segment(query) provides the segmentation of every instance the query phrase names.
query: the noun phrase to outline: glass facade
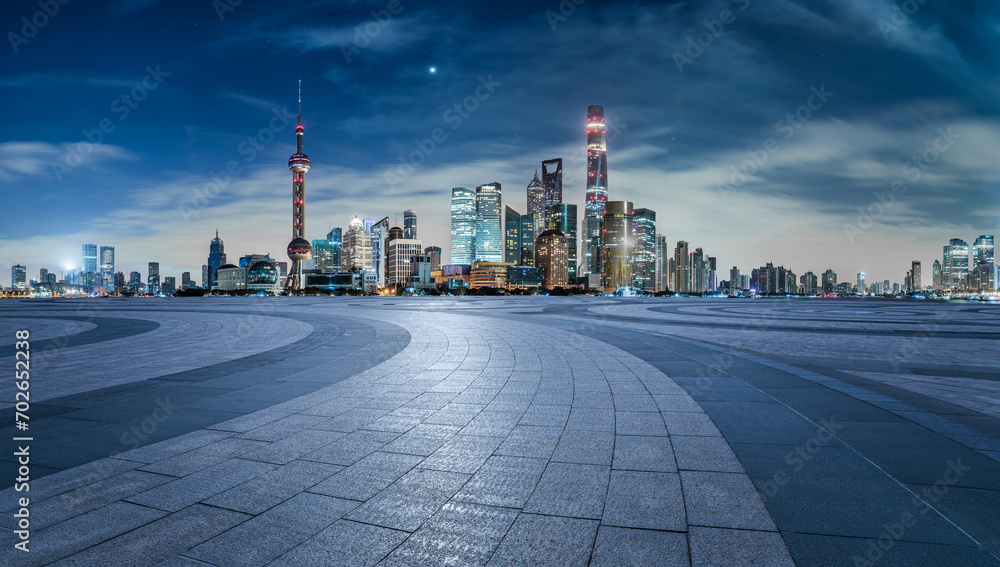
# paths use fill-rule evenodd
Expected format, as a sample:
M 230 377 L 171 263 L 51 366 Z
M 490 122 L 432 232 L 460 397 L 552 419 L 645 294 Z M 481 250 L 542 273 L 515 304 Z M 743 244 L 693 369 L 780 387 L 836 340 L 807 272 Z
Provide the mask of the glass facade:
M 990 235 L 981 235 L 974 241 L 973 250 L 973 267 L 975 275 L 976 290 L 981 291 L 992 291 L 996 289 L 996 272 L 994 246 L 994 236 Z
M 549 228 L 560 231 L 566 236 L 568 249 L 568 273 L 569 283 L 575 285 L 577 278 L 578 255 L 577 222 L 577 206 L 573 204 L 558 203 L 549 206 Z
M 545 201 L 545 191 L 544 186 L 536 170 L 534 178 L 527 186 L 527 215 L 531 216 L 534 223 L 532 233 L 535 236 L 540 235 L 543 231 L 548 229 L 547 223 L 545 224 L 547 207 Z M 534 242 L 534 236 L 531 241 Z
M 503 237 L 501 229 L 501 184 L 496 182 L 476 187 L 475 260 L 490 262 L 503 262 Z
M 603 247 L 602 245 L 604 271 L 602 285 L 606 293 L 613 293 L 620 287 L 630 286 L 632 282 L 632 259 L 634 244 L 634 237 L 632 224 L 633 204 L 627 201 L 613 201 L 607 203 L 602 225 Z
M 521 215 L 509 206 L 505 206 L 504 229 L 505 237 L 504 242 L 505 258 L 504 262 L 515 264 L 520 264 L 521 246 L 521 234 L 522 228 L 521 219 Z
M 102 246 L 100 249 L 100 262 L 101 286 L 107 286 L 110 291 L 115 291 L 114 279 L 115 267 L 115 248 L 112 246 Z
M 404 224 L 403 228 L 404 234 L 403 238 L 410 240 L 417 239 L 417 213 L 413 210 L 407 210 L 403 212 L 404 218 Z
M 956 238 L 950 240 L 949 244 L 945 246 L 943 251 L 944 261 L 942 267 L 942 276 L 945 289 L 958 290 L 963 290 L 968 289 L 969 279 L 969 249 L 968 245 L 965 241 Z
M 633 260 L 634 286 L 649 292 L 655 292 L 657 287 L 656 277 L 657 266 L 656 216 L 654 211 L 644 208 L 634 209 L 633 218 L 633 228 L 635 236 L 635 242 L 633 254 Z
M 475 258 L 476 218 L 477 214 L 476 205 L 476 195 L 475 191 L 462 187 L 457 187 L 452 189 L 451 212 L 451 263 L 455 265 L 471 265 Z
M 585 215 L 586 263 L 586 273 L 601 273 L 601 240 L 600 223 L 603 218 L 608 196 L 606 131 L 603 106 L 591 104 L 588 108 L 587 125 L 587 177 Z

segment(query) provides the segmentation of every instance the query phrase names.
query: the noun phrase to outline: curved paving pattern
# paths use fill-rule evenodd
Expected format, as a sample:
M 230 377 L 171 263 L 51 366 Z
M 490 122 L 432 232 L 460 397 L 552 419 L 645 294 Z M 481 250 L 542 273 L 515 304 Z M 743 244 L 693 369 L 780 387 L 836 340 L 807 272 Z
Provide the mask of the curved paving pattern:
M 34 481 L 33 555 L 12 555 L 13 564 L 242 565 L 526 565 L 1000 565 L 1000 531 L 992 515 L 1000 508 L 1000 425 L 989 409 L 997 376 L 991 363 L 1000 314 L 993 306 L 835 301 L 620 300 L 603 298 L 356 299 L 176 302 L 148 310 L 233 315 L 270 305 L 272 316 L 310 324 L 314 331 L 304 339 L 253 356 L 55 399 L 50 412 L 91 403 L 76 420 L 109 398 L 115 408 L 130 407 L 129 389 L 142 391 L 147 404 L 158 387 L 201 397 L 163 423 L 163 440 L 115 454 L 92 454 L 75 466 Z M 13 533 L 1 531 L 0 561 L 7 563 Z M 75 424 L 63 424 L 66 440 L 84 441 Z M 60 446 L 38 444 L 32 455 L 57 453 Z M 14 500 L 10 489 L 0 492 L 1 508 Z M 971 348 L 980 357 L 959 356 L 949 350 Z M 106 451 L 111 437 L 94 442 Z

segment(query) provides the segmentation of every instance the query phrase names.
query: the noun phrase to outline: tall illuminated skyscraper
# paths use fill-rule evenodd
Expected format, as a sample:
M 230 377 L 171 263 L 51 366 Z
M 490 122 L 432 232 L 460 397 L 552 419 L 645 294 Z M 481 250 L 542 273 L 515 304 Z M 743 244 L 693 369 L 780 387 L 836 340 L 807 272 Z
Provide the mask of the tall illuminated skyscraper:
M 11 271 L 11 275 L 12 289 L 16 291 L 22 291 L 28 289 L 27 280 L 27 274 L 26 267 L 22 265 L 13 265 Z
M 857 272 L 857 281 L 856 285 L 857 289 L 857 293 L 860 295 L 865 295 L 867 290 L 866 283 L 866 272 Z
M 942 268 L 941 262 L 938 260 L 936 258 L 932 266 L 932 286 L 935 291 L 939 291 L 943 289 Z
M 963 240 L 956 238 L 950 240 L 948 245 L 944 246 L 943 253 L 944 261 L 942 265 L 942 275 L 944 288 L 954 290 L 963 290 L 968 289 L 969 277 L 969 248 L 967 243 Z
M 549 206 L 549 228 L 562 232 L 566 238 L 568 249 L 568 280 L 570 285 L 577 284 L 578 267 L 577 208 L 575 204 L 558 203 Z
M 911 284 L 913 288 L 913 292 L 918 293 L 923 291 L 922 282 L 921 265 L 921 261 L 913 261 L 911 264 Z
M 587 126 L 587 179 L 584 227 L 584 237 L 586 241 L 586 273 L 601 273 L 601 239 L 600 224 L 603 218 L 608 196 L 606 129 L 604 119 L 604 108 L 599 105 L 588 106 Z
M 431 271 L 437 271 L 441 269 L 441 261 L 442 249 L 437 246 L 432 246 L 424 248 L 424 254 L 430 256 L 431 262 Z
M 565 287 L 569 284 L 568 261 L 568 246 L 566 237 L 560 230 L 550 229 L 541 233 L 536 240 L 534 249 L 535 253 L 535 267 L 541 269 L 543 285 L 546 289 L 553 289 L 557 287 Z
M 981 235 L 974 241 L 972 257 L 973 261 L 973 269 L 975 273 L 976 287 L 977 291 L 994 291 L 997 287 L 997 280 L 995 260 L 994 235 Z
M 417 239 L 417 214 L 414 210 L 408 209 L 403 212 L 404 218 L 404 224 L 403 228 L 404 234 L 403 238 L 411 240 Z
M 159 262 L 149 262 L 148 267 L 147 288 L 147 292 L 152 295 L 158 295 L 160 292 L 160 279 Z
M 115 291 L 114 277 L 115 269 L 115 248 L 112 246 L 102 246 L 100 249 L 100 268 L 101 280 L 100 285 L 109 287 L 109 291 Z
M 521 219 L 521 215 L 509 206 L 505 206 L 504 221 L 504 241 L 505 257 L 504 262 L 516 265 L 520 265 L 521 245 L 522 239 L 521 232 L 522 228 Z
M 606 293 L 613 293 L 620 287 L 632 285 L 632 258 L 634 247 L 634 236 L 632 223 L 633 209 L 633 202 L 623 201 L 609 201 L 606 205 L 602 225 L 603 244 L 602 249 L 604 270 L 603 275 L 602 286 Z
M 544 194 L 544 198 L 546 207 L 556 204 L 562 203 L 563 192 L 562 183 L 562 177 L 563 161 L 560 157 L 552 160 L 543 161 L 542 166 Z
M 210 253 L 207 260 L 207 271 L 203 275 L 203 286 L 207 289 L 211 289 L 217 286 L 217 271 L 221 265 L 226 264 L 226 255 L 224 251 L 224 244 L 220 237 L 217 229 L 215 237 L 210 244 Z
M 302 261 L 312 259 L 312 250 L 310 242 L 305 239 L 304 224 L 305 211 L 304 194 L 304 176 L 311 168 L 311 162 L 308 156 L 304 154 L 302 141 L 304 132 L 301 119 L 301 81 L 299 81 L 299 102 L 298 124 L 296 129 L 297 143 L 297 151 L 289 158 L 288 166 L 293 175 L 293 191 L 292 224 L 293 232 L 292 239 L 287 248 L 288 255 L 292 263 L 285 286 L 286 290 L 302 290 Z
M 548 225 L 544 223 L 546 215 L 545 192 L 544 185 L 539 177 L 537 169 L 531 182 L 527 186 L 527 214 L 532 216 L 534 222 L 533 231 L 535 236 L 540 235 L 543 231 L 548 229 Z
M 655 292 L 657 286 L 656 277 L 657 255 L 656 228 L 656 215 L 654 211 L 644 208 L 638 208 L 633 211 L 633 226 L 635 237 L 635 245 L 633 256 L 634 285 L 646 291 Z
M 690 280 L 690 270 L 688 254 L 689 248 L 689 243 L 685 241 L 678 241 L 675 245 L 673 262 L 674 268 L 672 275 L 672 281 L 671 285 L 672 289 L 675 293 L 691 293 Z
M 475 260 L 490 262 L 503 262 L 503 235 L 501 229 L 501 183 L 495 182 L 476 187 Z
M 82 268 L 80 285 L 84 286 L 89 292 L 92 287 L 97 286 L 99 270 L 97 249 L 97 245 L 93 244 L 84 244 L 82 247 Z
M 471 265 L 475 259 L 476 217 L 477 215 L 475 191 L 462 187 L 457 187 L 452 189 L 451 210 L 451 265 Z
M 667 240 L 665 235 L 656 235 L 655 239 L 656 245 L 656 274 L 655 278 L 656 284 L 656 292 L 666 291 L 669 287 L 669 279 L 668 262 L 670 253 L 668 247 Z
M 356 216 L 349 224 L 343 239 L 342 247 L 341 270 L 345 272 L 350 271 L 358 271 L 369 272 L 372 268 L 372 243 L 371 234 L 365 230 L 363 221 Z

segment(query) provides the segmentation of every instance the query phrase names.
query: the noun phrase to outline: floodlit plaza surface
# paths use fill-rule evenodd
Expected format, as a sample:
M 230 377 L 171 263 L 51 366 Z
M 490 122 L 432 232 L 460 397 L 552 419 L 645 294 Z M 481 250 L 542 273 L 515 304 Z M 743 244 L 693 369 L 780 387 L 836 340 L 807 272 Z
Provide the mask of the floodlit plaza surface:
M 0 387 L 3 431 L 0 565 L 560 565 L 845 565 L 1000 565 L 1000 305 L 868 300 L 743 300 L 571 298 L 202 298 L 4 301 L 0 306 L 0 357 L 13 375 L 16 329 L 31 330 L 30 430 L 15 430 L 15 384 L 9 377 Z M 30 553 L 16 550 L 19 498 L 30 497 Z M 17 450 L 30 445 L 30 492 L 15 492 Z

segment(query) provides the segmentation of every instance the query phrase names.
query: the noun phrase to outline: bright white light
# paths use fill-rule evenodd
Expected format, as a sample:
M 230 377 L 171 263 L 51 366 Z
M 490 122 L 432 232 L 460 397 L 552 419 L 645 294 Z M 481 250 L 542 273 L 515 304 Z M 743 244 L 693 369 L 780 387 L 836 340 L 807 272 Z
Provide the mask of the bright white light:
M 436 73 L 436 67 L 433 66 L 429 68 L 429 72 L 432 74 Z

